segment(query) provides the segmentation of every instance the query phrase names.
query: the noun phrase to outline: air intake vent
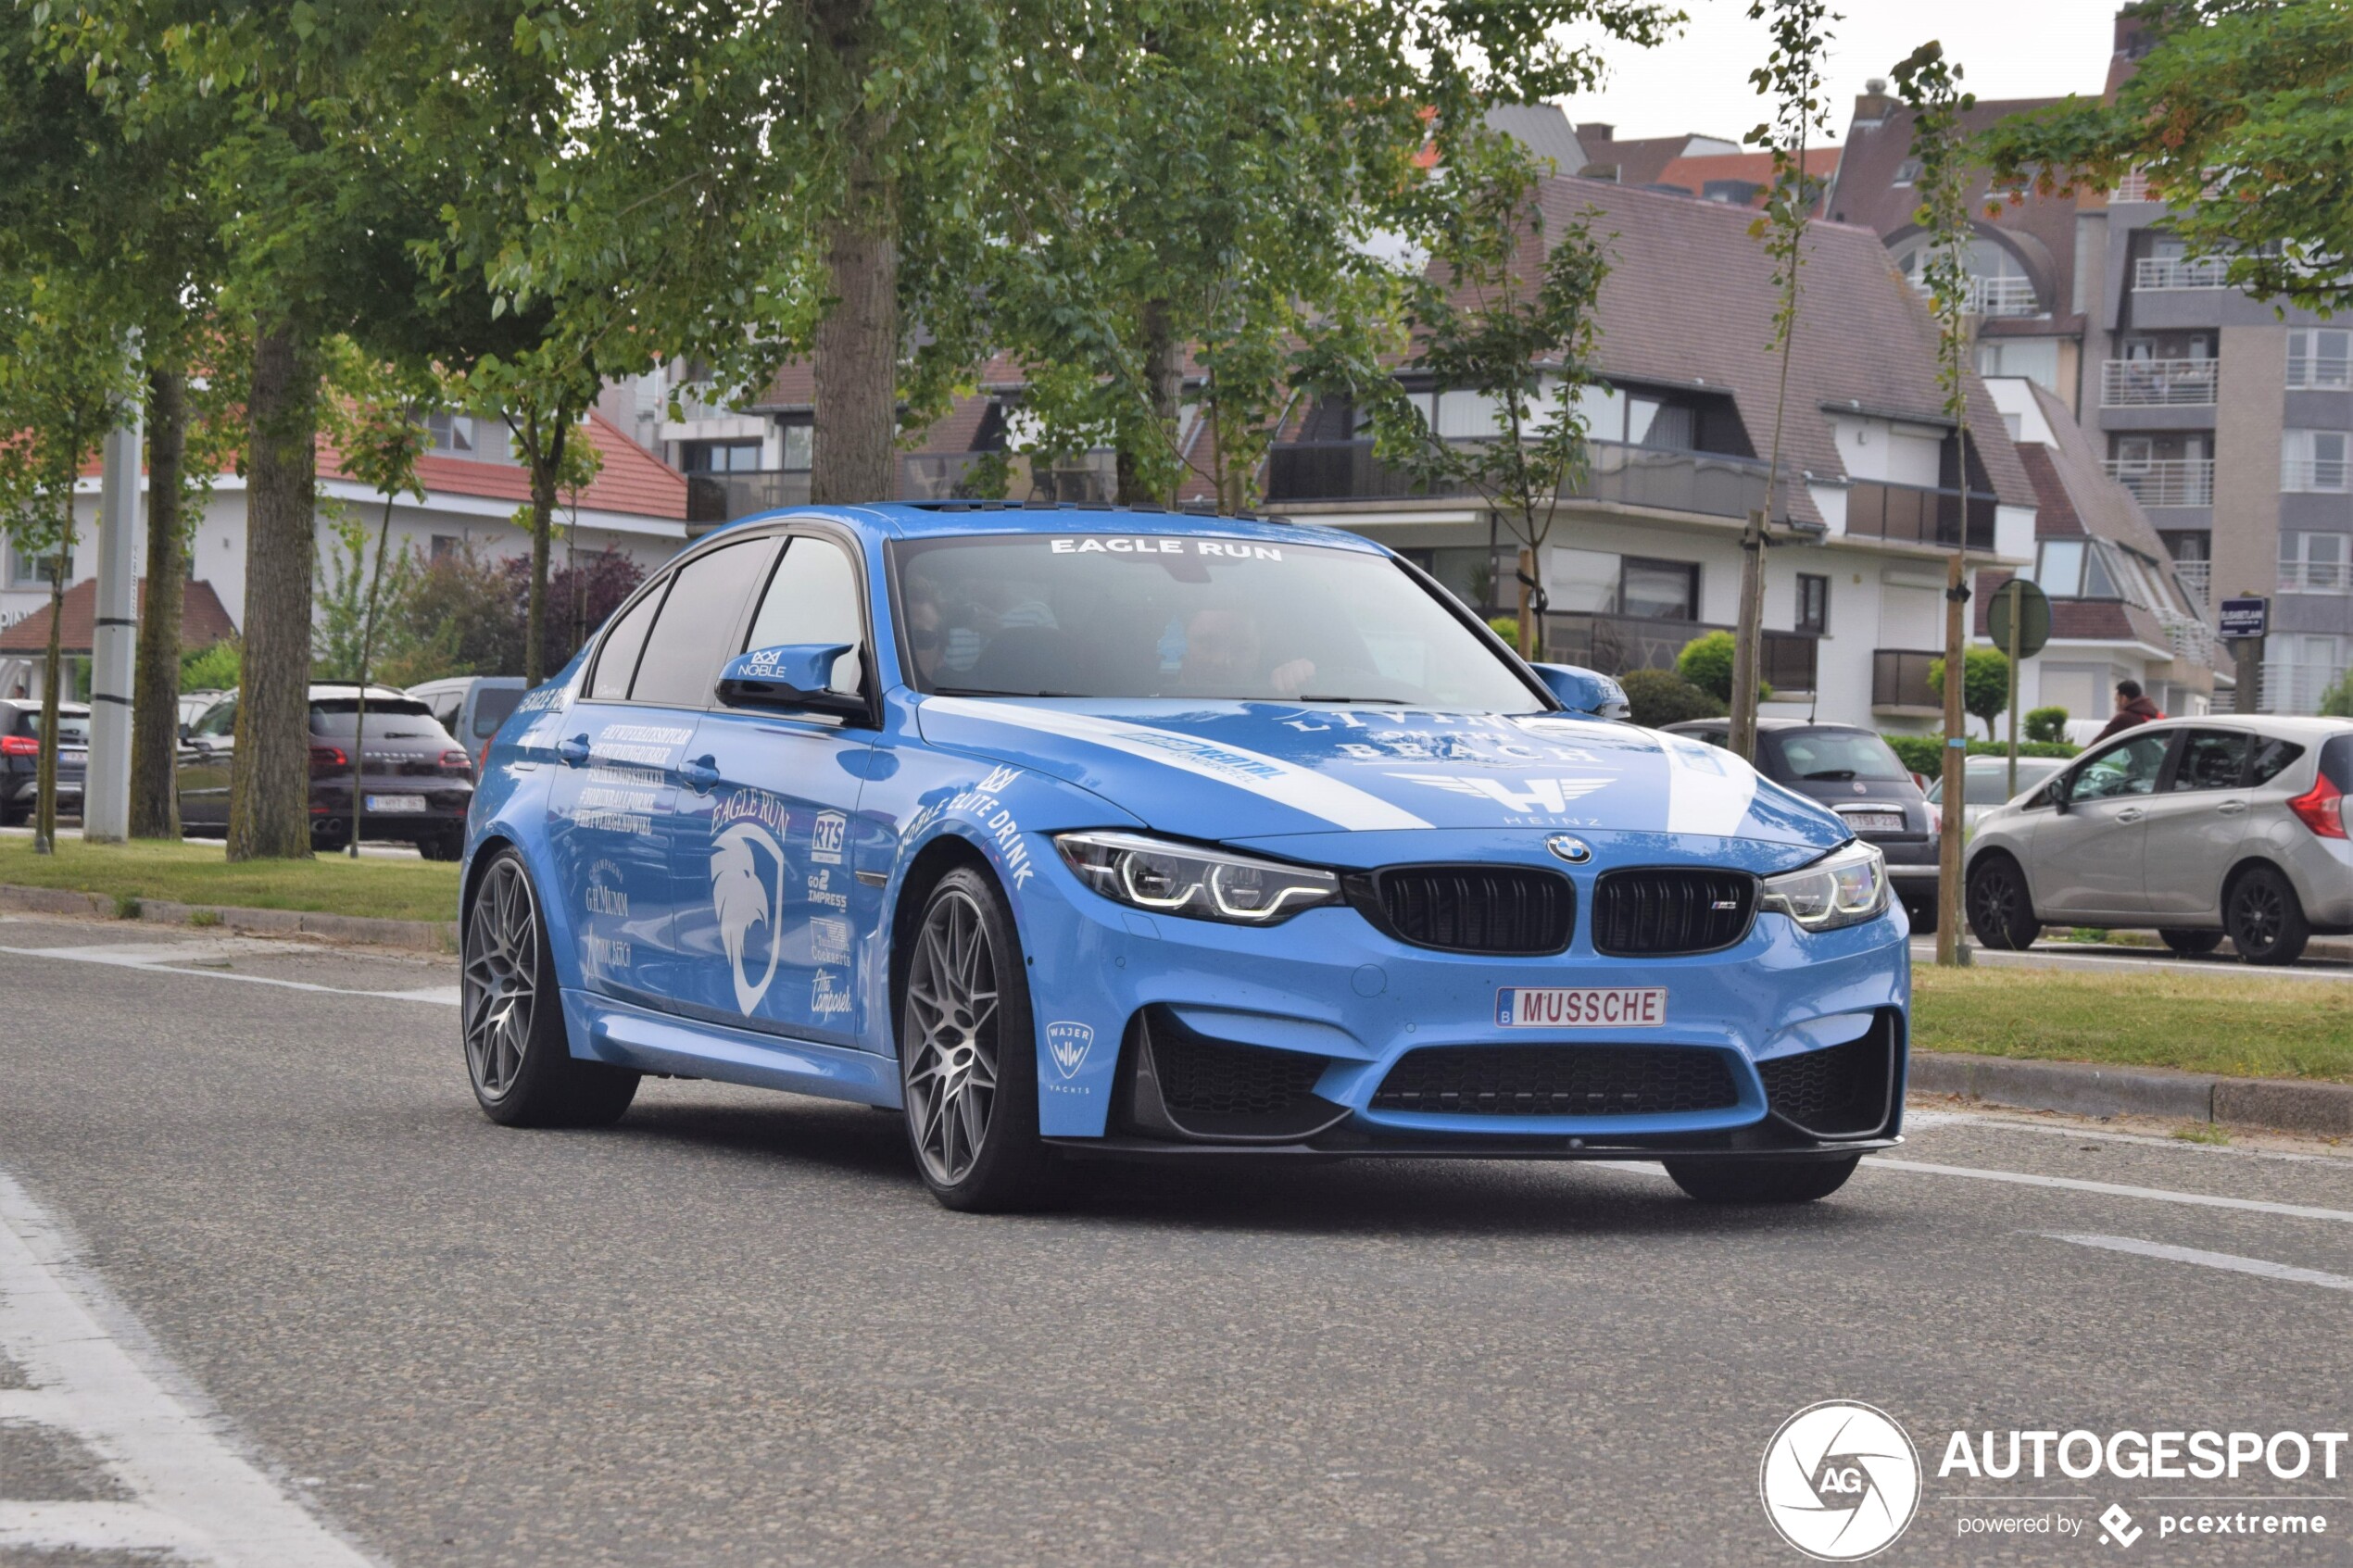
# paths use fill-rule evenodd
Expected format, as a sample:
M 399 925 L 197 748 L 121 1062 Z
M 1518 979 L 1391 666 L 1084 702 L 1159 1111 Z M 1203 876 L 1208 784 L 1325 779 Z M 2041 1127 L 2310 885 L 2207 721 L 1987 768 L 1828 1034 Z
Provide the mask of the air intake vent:
M 1592 1116 L 1654 1114 L 1717 1110 L 1737 1105 L 1738 1092 L 1722 1051 L 1701 1047 L 1528 1045 L 1422 1047 L 1407 1052 L 1388 1073 L 1371 1102 L 1375 1110 L 1504 1116 Z
M 1376 924 L 1404 942 L 1442 950 L 1505 955 L 1538 955 L 1560 952 L 1567 947 L 1574 930 L 1576 894 L 1567 878 L 1543 870 L 1498 866 L 1395 866 L 1372 874 L 1369 892 L 1358 889 L 1357 904 Z
M 1883 1012 L 1869 1034 L 1846 1044 L 1773 1059 L 1757 1064 L 1770 1110 L 1802 1130 L 1819 1136 L 1856 1136 L 1876 1133 L 1886 1124 L 1891 1111 L 1894 1025 Z
M 1190 1116 L 1234 1117 L 1278 1116 L 1292 1110 L 1307 1098 L 1327 1064 L 1326 1058 L 1218 1042 L 1181 1029 L 1163 1027 L 1153 1032 L 1152 1047 L 1164 1104 L 1181 1120 Z
M 1757 893 L 1756 879 L 1745 872 L 1690 868 L 1660 868 L 1606 872 L 1597 881 L 1592 935 L 1596 950 L 1611 956 L 1666 956 L 1708 952 L 1733 946 L 1746 935 L 1755 914 Z

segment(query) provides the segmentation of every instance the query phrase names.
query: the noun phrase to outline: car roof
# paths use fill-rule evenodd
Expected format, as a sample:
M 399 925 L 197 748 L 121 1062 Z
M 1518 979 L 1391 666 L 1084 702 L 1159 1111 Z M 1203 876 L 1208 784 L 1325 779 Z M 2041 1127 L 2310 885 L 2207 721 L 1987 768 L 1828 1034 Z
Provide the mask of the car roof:
M 355 695 L 360 690 L 359 683 L 344 682 L 321 682 L 310 684 L 308 695 L 312 701 L 323 696 Z M 371 684 L 366 689 L 369 696 L 406 697 L 411 695 L 407 691 L 391 686 Z
M 1878 734 L 1863 726 L 1836 721 L 1759 716 L 1756 722 L 1759 733 L 1806 730 L 1843 732 L 1869 734 Z M 1730 719 L 1715 718 L 1681 721 L 1665 727 L 1668 733 L 1702 733 L 1729 727 Z
M 1295 523 L 1279 517 L 1255 514 L 1224 515 L 1142 507 L 1054 505 L 955 501 L 799 508 L 754 515 L 732 521 L 706 537 L 738 529 L 801 519 L 827 521 L 887 539 L 924 539 L 1014 534 L 1164 534 L 1234 538 L 1349 549 L 1366 554 L 1387 554 L 1386 549 L 1363 536 L 1340 530 Z
M 2107 738 L 2112 742 L 2145 729 L 2167 733 L 2187 728 L 2226 728 L 2276 734 L 2316 743 L 2337 735 L 2353 734 L 2353 720 L 2287 715 L 2218 713 L 2188 717 L 2171 717 L 2136 725 Z

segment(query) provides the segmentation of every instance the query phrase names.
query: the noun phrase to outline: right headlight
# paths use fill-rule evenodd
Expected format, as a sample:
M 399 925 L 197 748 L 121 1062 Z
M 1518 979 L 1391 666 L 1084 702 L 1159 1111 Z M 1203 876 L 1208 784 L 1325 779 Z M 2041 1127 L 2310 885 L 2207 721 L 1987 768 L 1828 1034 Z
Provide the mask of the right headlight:
M 1338 875 L 1328 871 L 1272 861 L 1208 847 L 1120 832 L 1076 832 L 1058 834 L 1053 841 L 1071 869 L 1095 891 L 1131 907 L 1154 912 L 1240 924 L 1272 925 L 1311 907 L 1344 902 Z
M 1886 909 L 1889 898 L 1889 882 L 1881 850 L 1857 839 L 1801 869 L 1761 880 L 1759 909 L 1783 913 L 1809 931 L 1827 931 L 1875 919 Z

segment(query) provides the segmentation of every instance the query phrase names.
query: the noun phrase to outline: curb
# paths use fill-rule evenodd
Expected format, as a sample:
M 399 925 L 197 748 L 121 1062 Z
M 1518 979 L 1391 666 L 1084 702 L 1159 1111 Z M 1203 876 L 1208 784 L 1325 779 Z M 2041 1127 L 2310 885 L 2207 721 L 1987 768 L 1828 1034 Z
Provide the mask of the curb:
M 2128 1114 L 2324 1136 L 2353 1136 L 2353 1085 L 2292 1080 L 2226 1078 L 2158 1068 L 2128 1068 L 1950 1053 L 1918 1052 L 1912 1056 L 1907 1088 L 1922 1093 L 1954 1095 L 2002 1105 L 2099 1117 Z
M 279 935 L 305 935 L 329 940 L 447 953 L 458 950 L 458 927 L 456 922 L 427 922 L 346 916 L 328 913 L 199 905 L 140 898 L 135 916 L 123 917 L 112 897 L 71 890 L 0 885 L 0 909 L 113 920 L 132 918 L 144 922 L 182 925 L 204 924 L 232 933 Z M 200 922 L 194 918 L 201 913 L 212 918 Z

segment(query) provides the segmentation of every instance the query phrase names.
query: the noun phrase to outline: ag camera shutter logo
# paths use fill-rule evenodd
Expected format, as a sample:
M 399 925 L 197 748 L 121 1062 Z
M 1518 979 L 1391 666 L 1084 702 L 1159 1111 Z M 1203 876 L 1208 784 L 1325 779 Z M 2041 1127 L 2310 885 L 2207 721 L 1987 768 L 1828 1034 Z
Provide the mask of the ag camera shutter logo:
M 1760 1494 L 1768 1521 L 1788 1544 L 1817 1561 L 1845 1562 L 1867 1558 L 1894 1542 L 1910 1524 L 1919 1501 L 1921 1469 L 1917 1449 L 1901 1425 L 1876 1407 L 1833 1399 L 1807 1407 L 1785 1421 L 1768 1443 L 1760 1470 Z

